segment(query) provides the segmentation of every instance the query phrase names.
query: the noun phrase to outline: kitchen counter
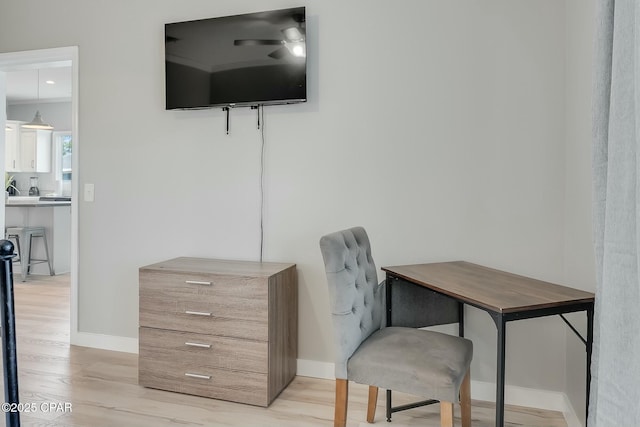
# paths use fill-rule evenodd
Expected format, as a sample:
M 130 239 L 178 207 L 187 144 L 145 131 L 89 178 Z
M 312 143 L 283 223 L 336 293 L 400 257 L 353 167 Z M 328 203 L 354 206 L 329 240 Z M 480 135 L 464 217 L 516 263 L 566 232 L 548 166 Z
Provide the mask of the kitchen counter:
M 9 196 L 6 200 L 5 207 L 41 207 L 64 206 L 71 206 L 71 200 L 56 200 L 56 198 L 50 197 L 46 197 L 43 201 L 40 197 L 34 196 Z
M 40 207 L 63 206 L 71 206 L 71 201 L 45 201 L 23 202 L 10 202 L 8 201 L 5 206 L 8 207 Z
M 6 199 L 5 208 L 5 224 L 12 227 L 29 226 L 40 226 L 45 228 L 49 248 L 49 252 L 54 268 L 55 274 L 70 272 L 71 225 L 71 200 L 54 200 L 62 197 L 44 197 L 42 201 L 38 196 L 10 196 Z M 32 256 L 36 259 L 45 259 L 44 246 L 39 243 L 34 246 Z M 49 274 L 46 264 L 36 264 L 31 269 L 33 274 Z

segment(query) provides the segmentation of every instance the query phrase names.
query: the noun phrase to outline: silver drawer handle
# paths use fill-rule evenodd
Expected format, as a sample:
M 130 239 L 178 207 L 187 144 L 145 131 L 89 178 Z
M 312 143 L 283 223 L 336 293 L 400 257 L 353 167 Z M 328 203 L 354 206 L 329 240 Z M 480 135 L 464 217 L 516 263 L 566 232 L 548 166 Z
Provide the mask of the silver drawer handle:
M 207 348 L 207 349 L 211 348 L 211 346 L 210 344 L 206 344 L 191 342 L 185 342 L 185 345 L 188 346 L 196 347 L 201 348 Z
M 185 372 L 185 376 L 193 378 L 210 380 L 211 378 L 211 376 L 205 375 L 196 374 L 187 372 L 186 374 Z
M 185 314 L 203 316 L 210 316 L 213 314 L 209 312 L 205 312 L 191 311 L 187 310 L 186 309 Z
M 204 281 L 187 280 L 184 282 L 188 284 L 205 285 L 212 285 L 212 282 Z

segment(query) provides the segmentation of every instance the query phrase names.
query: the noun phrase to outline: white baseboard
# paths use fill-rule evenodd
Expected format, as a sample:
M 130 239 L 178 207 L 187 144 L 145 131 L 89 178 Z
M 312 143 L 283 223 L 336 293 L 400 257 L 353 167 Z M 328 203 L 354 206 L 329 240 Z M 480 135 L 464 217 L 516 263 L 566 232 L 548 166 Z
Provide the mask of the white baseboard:
M 562 392 L 536 389 L 507 385 L 505 388 L 505 403 L 513 405 L 562 412 L 568 427 L 583 427 L 573 408 L 567 395 Z M 491 402 L 495 402 L 495 384 L 486 382 L 471 380 L 472 399 L 474 399 Z
M 567 427 L 583 427 L 582 423 L 579 419 L 567 395 L 565 393 L 564 397 L 565 401 L 565 410 L 563 411 L 565 419 L 567 423 Z
M 82 332 L 72 332 L 71 334 L 70 341 L 71 345 L 101 349 L 106 350 L 133 353 L 138 354 L 138 338 L 133 338 L 116 336 Z
M 297 375 L 302 376 L 315 378 L 328 379 L 335 380 L 335 367 L 334 363 L 322 362 L 310 360 L 301 359 L 297 359 Z
M 560 392 L 536 389 L 507 385 L 505 388 L 505 404 L 529 407 L 547 410 L 564 412 L 566 408 L 565 404 L 566 400 L 566 395 Z M 490 402 L 495 402 L 495 398 L 496 388 L 494 383 L 472 380 L 471 384 L 472 398 L 475 399 Z

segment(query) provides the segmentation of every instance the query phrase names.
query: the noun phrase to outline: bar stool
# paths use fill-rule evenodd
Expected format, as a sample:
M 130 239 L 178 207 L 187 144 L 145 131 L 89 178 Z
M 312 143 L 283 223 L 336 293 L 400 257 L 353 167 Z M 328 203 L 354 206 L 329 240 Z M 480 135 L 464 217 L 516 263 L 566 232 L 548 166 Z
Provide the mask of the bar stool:
M 50 275 L 55 275 L 49 254 L 48 246 L 44 227 L 37 227 L 25 226 L 23 227 L 7 227 L 5 233 L 8 239 L 15 239 L 18 252 L 19 259 L 15 260 L 20 262 L 21 268 L 22 282 L 26 281 L 26 277 L 30 272 L 32 264 L 47 263 Z M 32 240 L 39 237 L 43 239 L 46 259 L 36 259 L 32 258 Z

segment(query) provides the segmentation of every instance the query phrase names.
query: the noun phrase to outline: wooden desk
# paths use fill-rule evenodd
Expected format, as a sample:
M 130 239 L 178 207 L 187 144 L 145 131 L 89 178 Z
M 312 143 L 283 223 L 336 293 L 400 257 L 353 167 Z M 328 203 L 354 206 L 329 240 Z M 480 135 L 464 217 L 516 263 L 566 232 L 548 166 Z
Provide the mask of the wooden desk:
M 592 293 L 509 273 L 462 261 L 398 266 L 381 268 L 386 273 L 387 307 L 387 324 L 391 325 L 391 314 L 394 283 L 400 280 L 412 283 L 448 297 L 461 304 L 468 304 L 487 312 L 495 322 L 497 329 L 496 427 L 504 427 L 505 350 L 506 338 L 506 322 L 552 315 L 559 315 L 585 343 L 587 356 L 587 391 L 586 395 L 588 412 L 588 404 L 590 380 L 590 370 L 593 335 L 594 294 Z M 585 311 L 587 316 L 587 339 L 582 338 L 562 315 L 569 312 Z M 462 309 L 459 315 L 460 327 L 460 335 L 464 334 Z

